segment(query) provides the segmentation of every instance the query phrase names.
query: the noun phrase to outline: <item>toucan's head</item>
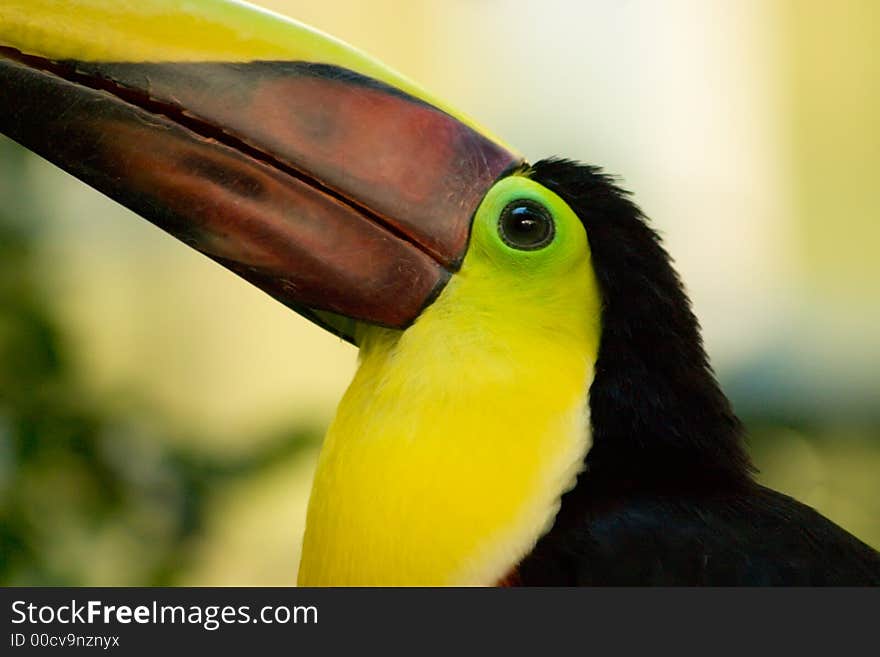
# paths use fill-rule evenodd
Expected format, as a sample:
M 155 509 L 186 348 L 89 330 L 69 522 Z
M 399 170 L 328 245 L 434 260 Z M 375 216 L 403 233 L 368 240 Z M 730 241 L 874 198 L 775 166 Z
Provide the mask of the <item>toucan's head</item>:
M 11 0 L 0 13 L 0 130 L 249 280 L 295 310 L 353 342 L 360 327 L 379 326 L 405 331 L 443 292 L 455 276 L 468 279 L 459 299 L 478 313 L 504 307 L 514 324 L 518 318 L 561 326 L 565 307 L 597 303 L 591 283 L 571 273 L 589 267 L 589 247 L 582 222 L 567 202 L 541 181 L 514 150 L 397 74 L 335 40 L 281 17 L 229 0 L 123 2 L 92 0 L 61 4 L 44 0 Z
M 346 409 L 360 408 L 356 433 L 370 434 L 369 423 L 393 414 L 407 433 L 421 425 L 421 441 L 383 452 L 368 472 L 387 471 L 408 494 L 394 498 L 445 505 L 450 488 L 462 495 L 461 510 L 492 490 L 491 516 L 451 514 L 458 526 L 430 534 L 463 537 L 433 561 L 448 561 L 443 581 L 479 581 L 503 574 L 503 563 L 466 529 L 482 526 L 514 561 L 552 517 L 561 493 L 583 464 L 588 430 L 581 426 L 588 401 L 592 424 L 591 472 L 627 482 L 680 468 L 713 475 L 743 470 L 738 424 L 713 379 L 686 296 L 658 240 L 624 192 L 597 169 L 554 158 L 530 165 L 509 146 L 407 80 L 340 42 L 286 19 L 233 0 L 77 0 L 5 0 L 0 11 L 0 130 L 251 282 L 306 317 L 362 348 L 362 367 L 355 382 L 328 438 L 329 452 L 347 424 Z M 461 445 L 446 439 L 436 426 L 447 417 L 454 391 Z M 357 475 L 346 476 L 352 497 L 382 507 L 372 488 L 358 489 Z M 443 464 L 458 477 L 452 483 L 420 475 Z M 367 463 L 371 455 L 342 454 L 338 463 Z M 410 414 L 399 415 L 402 397 L 417 399 Z M 432 574 L 412 571 L 412 581 L 440 581 Z M 326 517 L 353 512 L 360 500 Z M 487 417 L 498 436 L 485 439 Z M 434 387 L 419 398 L 419 388 L 429 379 Z M 538 481 L 549 493 L 537 496 Z

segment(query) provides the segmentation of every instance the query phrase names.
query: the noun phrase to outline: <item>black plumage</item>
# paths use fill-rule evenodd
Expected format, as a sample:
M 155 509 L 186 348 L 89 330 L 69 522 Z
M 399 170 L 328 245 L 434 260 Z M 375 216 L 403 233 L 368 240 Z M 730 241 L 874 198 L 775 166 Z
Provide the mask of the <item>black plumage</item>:
M 669 256 L 637 206 L 600 169 L 557 158 L 536 163 L 527 174 L 565 200 L 585 224 L 603 304 L 601 343 L 589 399 L 593 444 L 575 488 L 564 496 L 555 523 L 508 580 L 521 585 L 880 585 L 880 554 L 803 503 L 757 484 L 753 478 L 754 469 L 744 447 L 744 429 L 718 384 L 703 347 L 697 320 Z

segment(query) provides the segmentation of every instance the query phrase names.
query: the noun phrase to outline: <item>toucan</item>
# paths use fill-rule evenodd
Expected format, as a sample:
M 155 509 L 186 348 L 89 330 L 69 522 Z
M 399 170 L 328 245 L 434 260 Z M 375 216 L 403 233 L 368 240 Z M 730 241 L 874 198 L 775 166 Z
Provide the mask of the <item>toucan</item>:
M 756 483 L 740 423 L 711 370 L 691 304 L 660 240 L 630 196 L 599 168 L 556 157 L 532 163 L 478 124 L 357 50 L 304 25 L 236 0 L 4 0 L 0 13 L 0 131 L 106 194 L 359 349 L 359 366 L 330 426 L 320 454 L 309 504 L 298 582 L 307 585 L 880 585 L 880 553 L 802 503 Z

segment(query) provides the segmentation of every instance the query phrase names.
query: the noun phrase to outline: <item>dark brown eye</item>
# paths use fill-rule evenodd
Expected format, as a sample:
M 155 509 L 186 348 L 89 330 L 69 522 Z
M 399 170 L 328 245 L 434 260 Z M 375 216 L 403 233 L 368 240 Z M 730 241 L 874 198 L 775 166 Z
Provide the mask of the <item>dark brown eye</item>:
M 508 246 L 521 250 L 535 250 L 540 249 L 552 242 L 555 231 L 553 220 L 548 210 L 537 202 L 525 199 L 520 199 L 512 202 L 505 207 L 501 214 L 498 225 L 500 237 Z

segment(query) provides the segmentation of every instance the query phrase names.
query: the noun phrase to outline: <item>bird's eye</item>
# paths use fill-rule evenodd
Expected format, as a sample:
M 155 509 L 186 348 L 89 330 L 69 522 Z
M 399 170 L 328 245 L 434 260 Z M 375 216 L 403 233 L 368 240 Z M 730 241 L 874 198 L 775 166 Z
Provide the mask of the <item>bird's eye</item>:
M 521 199 L 509 203 L 501 213 L 498 225 L 499 234 L 503 241 L 510 247 L 521 250 L 537 250 L 546 246 L 554 239 L 555 227 L 551 214 L 547 209 L 537 202 L 525 199 Z

